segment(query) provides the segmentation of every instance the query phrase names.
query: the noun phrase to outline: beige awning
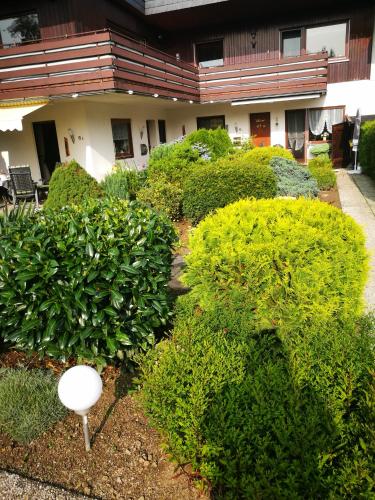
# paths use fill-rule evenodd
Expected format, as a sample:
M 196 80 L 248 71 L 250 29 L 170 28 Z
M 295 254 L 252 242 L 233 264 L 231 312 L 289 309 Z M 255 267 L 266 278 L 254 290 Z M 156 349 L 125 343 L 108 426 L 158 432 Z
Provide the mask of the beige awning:
M 16 130 L 21 131 L 23 130 L 22 121 L 23 117 L 48 104 L 48 101 L 32 101 L 28 103 L 5 103 L 7 104 L 0 103 L 0 131 L 12 131 Z

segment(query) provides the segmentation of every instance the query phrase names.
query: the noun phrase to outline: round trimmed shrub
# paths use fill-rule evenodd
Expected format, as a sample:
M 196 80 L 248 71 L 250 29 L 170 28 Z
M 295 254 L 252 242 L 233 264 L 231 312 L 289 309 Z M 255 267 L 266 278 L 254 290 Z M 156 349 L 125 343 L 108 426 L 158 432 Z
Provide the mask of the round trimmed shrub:
M 287 196 L 298 197 L 303 196 L 309 198 L 315 198 L 318 194 L 318 186 L 316 181 L 307 168 L 299 164 L 295 161 L 280 157 L 273 157 L 270 162 L 270 166 L 276 175 L 277 179 L 277 196 Z
M 197 306 L 190 295 L 179 298 L 177 317 L 172 338 L 161 342 L 147 354 L 141 366 L 143 387 L 140 397 L 151 421 L 163 434 L 173 458 L 181 464 L 191 463 L 196 473 L 210 480 L 214 498 L 371 498 L 373 489 L 372 471 L 375 448 L 373 437 L 375 389 L 373 376 L 375 324 L 370 318 L 360 321 L 355 329 L 346 326 L 331 330 L 329 336 L 307 329 L 302 336 L 282 336 L 277 329 L 258 331 L 254 329 L 252 310 L 229 301 L 224 304 L 212 303 L 209 311 Z
M 225 156 L 233 149 L 233 145 L 228 133 L 225 129 L 219 128 L 214 130 L 204 129 L 200 129 L 191 133 L 186 137 L 185 141 L 193 147 L 197 144 L 201 144 L 207 147 L 210 158 L 214 161 L 220 158 Z
M 139 190 L 137 194 L 137 199 L 150 205 L 156 209 L 165 213 L 171 220 L 176 221 L 180 219 L 181 217 L 182 189 L 176 184 L 167 181 L 165 177 L 154 178 L 149 185 Z
M 269 146 L 265 147 L 256 147 L 252 149 L 244 155 L 244 160 L 252 164 L 269 165 L 272 158 L 276 156 L 285 158 L 290 160 L 294 160 L 293 154 L 288 150 L 282 147 L 278 146 Z
M 321 202 L 301 198 L 297 200 L 241 200 L 218 211 L 201 222 L 192 235 L 190 242 L 191 253 L 185 257 L 188 265 L 183 281 L 192 288 L 203 307 L 215 301 L 232 302 L 252 310 L 257 328 L 268 328 L 279 327 L 281 332 L 296 332 L 309 328 L 329 333 L 331 325 L 337 323 L 351 323 L 363 310 L 363 291 L 367 276 L 368 260 L 363 231 L 354 220 L 337 209 Z
M 332 168 L 333 167 L 327 166 L 315 166 L 309 165 L 308 169 L 312 176 L 317 182 L 319 189 L 324 190 L 328 190 L 333 188 L 336 184 L 336 177 L 335 173 Z
M 329 159 L 330 144 L 325 142 L 326 143 L 317 144 L 311 147 L 309 150 L 310 153 L 317 157 L 322 157 L 326 159 Z
M 57 210 L 69 205 L 76 205 L 84 203 L 88 199 L 96 199 L 103 196 L 103 191 L 96 180 L 92 177 L 74 160 L 68 163 L 62 164 L 56 168 L 51 177 L 49 184 L 49 191 L 47 200 L 44 204 L 44 208 L 54 209 Z
M 59 211 L 44 210 L 2 225 L 0 253 L 0 314 L 1 334 L 5 340 L 20 349 L 39 352 L 62 360 L 72 357 L 103 365 L 111 358 L 131 358 L 135 351 L 146 349 L 153 344 L 157 329 L 166 323 L 171 312 L 166 288 L 170 277 L 172 257 L 172 246 L 176 238 L 175 231 L 170 221 L 164 216 L 137 202 L 128 202 L 118 199 L 91 201 L 84 205 L 67 207 Z
M 189 218 L 195 223 L 202 219 L 209 213 L 217 208 L 226 206 L 226 205 L 242 198 L 252 197 L 257 198 L 272 198 L 276 193 L 276 178 L 270 167 L 261 165 L 255 165 L 249 164 L 240 157 L 238 160 L 229 158 L 197 167 L 190 175 L 184 186 L 183 201 L 183 211 L 185 216 Z
M 57 382 L 53 374 L 40 370 L 10 369 L 0 369 L 0 429 L 18 442 L 25 444 L 37 437 L 66 415 L 67 411 L 60 402 L 57 391 Z

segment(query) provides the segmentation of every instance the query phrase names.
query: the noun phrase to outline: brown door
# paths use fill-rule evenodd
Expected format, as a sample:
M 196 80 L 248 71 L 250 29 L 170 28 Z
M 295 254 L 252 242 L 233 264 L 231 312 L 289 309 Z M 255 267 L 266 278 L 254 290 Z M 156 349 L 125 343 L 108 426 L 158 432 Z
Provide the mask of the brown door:
M 270 146 L 270 115 L 269 111 L 264 113 L 250 113 L 250 132 L 255 146 Z
M 332 160 L 334 168 L 339 168 L 343 167 L 344 162 L 344 158 L 346 155 L 345 147 L 346 148 L 344 133 L 345 131 L 345 123 L 340 123 L 332 126 Z

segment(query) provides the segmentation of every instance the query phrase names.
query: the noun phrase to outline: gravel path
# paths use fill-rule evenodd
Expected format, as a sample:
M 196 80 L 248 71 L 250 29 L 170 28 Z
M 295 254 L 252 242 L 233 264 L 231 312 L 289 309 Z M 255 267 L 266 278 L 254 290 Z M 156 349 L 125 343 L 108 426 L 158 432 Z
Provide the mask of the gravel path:
M 84 500 L 90 498 L 85 496 L 72 493 L 68 491 L 43 483 L 22 477 L 18 475 L 0 471 L 0 500 L 17 500 L 21 499 L 34 500 L 73 500 L 77 499 Z

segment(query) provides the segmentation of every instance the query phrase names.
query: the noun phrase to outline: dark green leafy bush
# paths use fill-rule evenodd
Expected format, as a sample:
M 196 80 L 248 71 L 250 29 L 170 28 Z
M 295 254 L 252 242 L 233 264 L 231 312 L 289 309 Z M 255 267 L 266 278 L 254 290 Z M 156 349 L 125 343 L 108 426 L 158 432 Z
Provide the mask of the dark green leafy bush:
M 162 177 L 158 178 L 154 178 L 151 183 L 140 190 L 137 195 L 138 200 L 149 204 L 156 209 L 165 213 L 171 220 L 176 221 L 181 218 L 182 190 L 178 184 L 169 182 L 167 179 Z
M 252 197 L 259 198 L 272 198 L 276 193 L 276 178 L 270 167 L 261 165 L 252 165 L 240 158 L 233 158 L 224 159 L 195 168 L 184 185 L 183 204 L 183 211 L 185 216 L 196 222 L 203 218 L 212 211 L 242 198 Z
M 302 335 L 283 335 L 275 329 L 260 332 L 254 329 L 253 311 L 226 301 L 225 306 L 212 302 L 209 311 L 196 306 L 190 295 L 180 298 L 176 324 L 171 339 L 163 341 L 147 354 L 141 366 L 143 387 L 141 399 L 153 425 L 160 429 L 167 442 L 168 450 L 179 463 L 192 463 L 194 469 L 211 481 L 215 498 L 370 498 L 374 490 L 373 476 L 375 387 L 373 376 L 375 326 L 371 319 L 365 320 L 355 329 L 344 327 L 330 331 L 328 336 L 307 328 Z
M 146 175 L 144 171 L 138 171 L 133 168 L 127 168 L 120 166 L 116 166 L 112 172 L 105 177 L 101 184 L 101 186 L 106 196 L 129 200 L 134 200 L 138 191 L 144 184 L 146 179 Z
M 248 163 L 254 164 L 269 165 L 272 158 L 276 156 L 285 158 L 290 160 L 294 160 L 293 154 L 288 150 L 282 147 L 278 146 L 270 146 L 266 147 L 256 147 L 245 153 L 244 158 Z
M 88 199 L 96 199 L 103 196 L 103 192 L 96 180 L 92 177 L 74 160 L 68 163 L 62 164 L 56 168 L 51 177 L 49 184 L 49 192 L 48 197 L 44 205 L 45 208 L 56 209 L 60 209 L 63 207 L 74 204 L 81 204 Z
M 322 144 L 317 144 L 311 147 L 309 151 L 312 155 L 317 156 L 315 157 L 323 156 L 323 158 L 329 159 L 330 144 L 328 143 L 320 143 Z
M 270 166 L 276 175 L 277 181 L 277 196 L 291 196 L 296 197 L 303 196 L 308 198 L 312 198 L 318 196 L 318 186 L 316 181 L 306 167 L 302 166 L 295 161 L 280 157 L 273 157 L 270 161 Z
M 359 162 L 362 168 L 363 172 L 372 177 L 375 178 L 375 120 L 363 123 L 361 130 L 359 145 Z
M 54 376 L 47 372 L 40 370 L 10 369 L 0 369 L 0 429 L 15 440 L 23 444 L 29 442 L 47 430 L 54 424 L 65 416 L 67 412 L 60 402 L 57 392 L 57 382 Z
M 199 144 L 204 145 L 208 148 L 208 152 L 210 159 L 214 161 L 220 158 L 225 156 L 233 149 L 233 145 L 228 133 L 225 129 L 219 128 L 214 130 L 200 129 L 196 131 L 189 134 L 185 139 L 186 143 L 192 146 Z
M 254 313 L 257 328 L 271 328 L 279 325 L 281 331 L 297 332 L 308 328 L 329 334 L 332 325 L 350 323 L 362 312 L 364 286 L 366 281 L 368 256 L 365 248 L 363 231 L 353 219 L 332 206 L 318 201 L 301 198 L 297 200 L 242 200 L 226 207 L 201 222 L 192 235 L 190 243 L 191 253 L 185 257 L 188 265 L 184 280 L 187 285 L 192 287 L 202 306 L 208 307 L 212 302 L 220 300 L 248 306 Z
M 153 345 L 156 328 L 166 323 L 169 313 L 167 290 L 172 258 L 172 245 L 175 239 L 175 230 L 168 219 L 139 203 L 114 199 L 102 201 L 92 201 L 83 206 L 72 206 L 59 211 L 42 211 L 30 217 L 0 227 L 0 314 L 1 334 L 6 342 L 14 343 L 18 348 L 63 359 L 73 356 L 100 364 L 113 357 L 131 357 L 134 351 Z

